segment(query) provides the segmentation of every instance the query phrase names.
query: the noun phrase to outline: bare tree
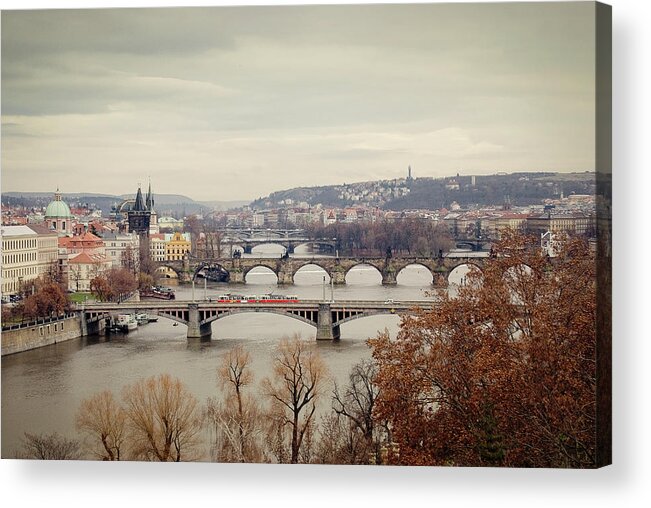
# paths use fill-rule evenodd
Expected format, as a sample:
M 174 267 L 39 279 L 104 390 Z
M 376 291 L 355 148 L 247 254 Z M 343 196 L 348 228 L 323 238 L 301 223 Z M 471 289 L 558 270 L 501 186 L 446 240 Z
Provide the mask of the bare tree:
M 316 410 L 316 402 L 320 394 L 326 372 L 326 367 L 321 357 L 313 346 L 295 337 L 291 340 L 282 339 L 273 361 L 273 378 L 265 378 L 262 384 L 263 392 L 271 399 L 273 414 L 278 415 L 276 424 L 291 431 L 290 445 L 291 453 L 290 462 L 298 463 L 302 443 L 309 429 Z
M 129 243 L 125 248 L 122 254 L 120 262 L 121 267 L 125 269 L 134 274 L 138 273 L 137 272 L 136 264 L 136 254 L 132 246 Z
M 375 383 L 378 371 L 377 365 L 371 360 L 363 360 L 353 366 L 349 376 L 349 384 L 341 395 L 336 384 L 333 392 L 332 407 L 336 414 L 346 418 L 353 430 L 360 433 L 366 445 L 366 450 L 363 451 L 363 460 L 367 459 L 370 454 L 379 454 L 382 429 L 378 429 L 378 425 L 373 416 L 373 410 L 380 393 L 379 387 Z M 359 460 L 355 456 L 353 460 Z
M 50 460 L 75 460 L 80 458 L 80 445 L 78 441 L 69 439 L 62 436 L 55 432 L 51 434 L 35 434 L 25 433 L 23 441 L 23 449 L 16 454 L 16 458 L 25 459 Z
M 80 282 L 82 278 L 82 269 L 80 265 L 75 264 L 70 266 L 69 273 L 70 278 L 75 282 L 75 291 L 80 292 Z
M 105 390 L 82 402 L 76 417 L 76 428 L 88 437 L 90 441 L 88 445 L 93 455 L 107 461 L 116 461 L 124 458 L 125 444 L 127 439 L 126 424 L 126 414 L 111 391 Z
M 313 462 L 324 464 L 370 464 L 370 455 L 368 446 L 364 437 L 357 427 L 347 418 L 334 412 L 323 416 L 319 429 L 319 438 L 315 448 Z
M 128 426 L 133 440 L 133 450 L 136 458 L 157 461 L 189 461 L 198 459 L 198 436 L 201 430 L 202 420 L 197 401 L 181 381 L 167 374 L 141 380 L 125 388 L 123 395 Z
M 214 456 L 215 460 L 227 462 L 263 462 L 263 445 L 260 441 L 262 435 L 261 416 L 259 407 L 254 398 L 243 392 L 253 381 L 250 363 L 250 354 L 241 346 L 237 346 L 223 355 L 217 371 L 217 380 L 224 393 L 224 400 L 219 402 L 214 399 L 208 401 L 207 416 L 214 426 L 215 431 Z

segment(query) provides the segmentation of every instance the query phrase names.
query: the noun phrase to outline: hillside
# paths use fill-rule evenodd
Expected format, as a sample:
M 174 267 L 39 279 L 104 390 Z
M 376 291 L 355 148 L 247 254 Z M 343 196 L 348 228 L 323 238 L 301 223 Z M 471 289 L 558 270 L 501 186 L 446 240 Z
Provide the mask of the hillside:
M 522 173 L 483 175 L 473 176 L 458 176 L 443 178 L 418 178 L 410 181 L 401 179 L 316 187 L 304 187 L 274 192 L 267 197 L 256 200 L 250 205 L 256 209 L 261 209 L 294 204 L 306 203 L 311 206 L 320 204 L 326 207 L 343 207 L 362 204 L 368 206 L 378 206 L 390 210 L 450 208 L 451 203 L 455 202 L 464 207 L 501 204 L 508 198 L 513 205 L 524 205 L 539 204 L 542 200 L 572 194 L 595 194 L 595 174 L 590 172 L 580 173 L 544 173 Z
M 211 209 L 223 210 L 238 207 L 247 203 L 240 201 L 219 202 L 221 201 L 201 202 L 195 201 L 187 196 L 171 194 L 155 194 L 155 208 L 159 216 L 168 215 L 180 217 L 195 213 L 203 213 Z M 103 215 L 107 216 L 114 204 L 119 203 L 126 199 L 134 199 L 134 194 L 113 195 L 89 193 L 64 193 L 61 198 L 72 207 L 87 207 L 101 210 Z M 19 206 L 41 208 L 46 206 L 53 198 L 53 194 L 49 192 L 7 192 L 2 194 L 2 203 L 11 206 Z

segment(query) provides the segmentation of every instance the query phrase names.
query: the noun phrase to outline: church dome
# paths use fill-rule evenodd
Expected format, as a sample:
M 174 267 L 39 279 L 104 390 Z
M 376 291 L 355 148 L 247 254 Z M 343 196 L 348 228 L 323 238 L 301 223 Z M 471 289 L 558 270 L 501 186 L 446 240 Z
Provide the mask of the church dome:
M 45 218 L 71 218 L 72 216 L 69 206 L 62 200 L 61 195 L 58 191 L 55 195 L 55 199 L 48 204 L 45 214 Z

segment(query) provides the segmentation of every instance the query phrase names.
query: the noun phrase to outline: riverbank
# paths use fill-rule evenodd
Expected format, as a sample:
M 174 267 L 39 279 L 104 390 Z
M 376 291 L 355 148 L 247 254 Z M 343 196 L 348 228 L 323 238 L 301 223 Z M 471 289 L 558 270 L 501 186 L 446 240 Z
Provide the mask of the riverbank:
M 37 320 L 27 323 L 18 324 L 7 328 L 3 328 L 1 336 L 1 355 L 3 356 L 22 352 L 53 344 L 78 338 L 82 336 L 82 325 L 80 317 L 74 313 L 58 318 L 46 318 Z

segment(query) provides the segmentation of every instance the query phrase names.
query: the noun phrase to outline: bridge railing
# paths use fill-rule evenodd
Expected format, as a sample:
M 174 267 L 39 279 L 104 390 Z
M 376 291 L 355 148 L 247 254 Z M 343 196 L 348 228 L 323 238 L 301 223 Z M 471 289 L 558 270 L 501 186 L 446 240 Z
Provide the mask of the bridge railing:
M 2 326 L 2 331 L 8 331 L 37 326 L 44 324 L 48 324 L 61 321 L 67 319 L 75 317 L 77 315 L 73 312 L 69 313 L 65 313 L 57 316 L 45 317 L 25 322 L 3 325 Z

